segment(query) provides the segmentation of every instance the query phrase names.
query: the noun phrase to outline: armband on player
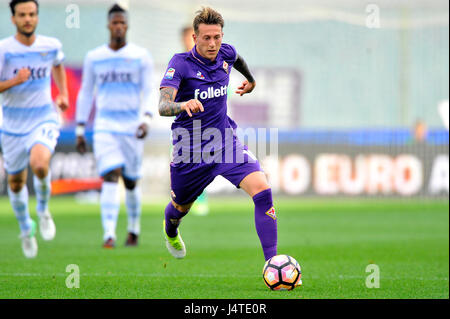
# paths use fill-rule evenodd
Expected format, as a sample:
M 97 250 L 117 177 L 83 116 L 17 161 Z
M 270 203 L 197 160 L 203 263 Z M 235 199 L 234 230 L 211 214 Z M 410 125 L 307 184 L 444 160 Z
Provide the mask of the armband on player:
M 85 125 L 83 124 L 78 124 L 76 127 L 75 131 L 75 135 L 78 137 L 80 136 L 84 136 L 85 132 Z

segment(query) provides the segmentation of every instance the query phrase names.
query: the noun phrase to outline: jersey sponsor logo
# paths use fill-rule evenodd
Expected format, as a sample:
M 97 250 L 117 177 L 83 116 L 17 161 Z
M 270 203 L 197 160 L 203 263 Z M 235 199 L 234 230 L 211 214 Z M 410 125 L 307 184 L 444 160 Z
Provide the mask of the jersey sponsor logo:
M 223 63 L 223 67 L 226 73 L 228 74 L 229 70 L 228 72 L 228 66 L 229 66 L 227 62 L 225 60 Z
M 29 69 L 30 73 L 30 79 L 32 80 L 36 80 L 46 78 L 48 75 L 48 71 L 47 73 L 48 68 L 46 67 L 37 67 L 39 68 L 26 67 Z M 18 73 L 19 69 L 15 69 L 13 72 L 14 77 L 17 73 Z
M 122 72 L 110 71 L 112 72 L 107 72 L 105 73 L 99 74 L 101 85 L 108 83 L 117 82 L 121 83 L 132 82 L 132 74 L 128 72 Z
M 206 99 L 215 98 L 223 96 L 227 94 L 227 86 L 225 85 L 226 86 L 222 86 L 219 88 L 214 89 L 214 87 L 208 87 L 207 90 L 201 91 L 199 90 L 201 89 L 196 89 L 194 92 L 195 97 L 193 98 L 197 99 L 199 98 L 204 100 Z
M 174 76 L 175 70 L 174 68 L 169 68 L 166 73 L 164 77 L 164 79 L 171 80 L 172 80 Z
M 276 213 L 274 207 L 273 207 L 265 213 L 267 215 L 273 219 L 276 220 Z
M 196 77 L 197 75 L 197 78 L 201 79 L 205 79 L 204 75 L 199 71 L 198 70 Z

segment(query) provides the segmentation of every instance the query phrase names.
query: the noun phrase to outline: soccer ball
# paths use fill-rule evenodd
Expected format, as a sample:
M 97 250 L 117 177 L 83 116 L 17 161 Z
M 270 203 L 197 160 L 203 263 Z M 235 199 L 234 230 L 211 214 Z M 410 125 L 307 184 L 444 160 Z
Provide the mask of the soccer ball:
M 301 276 L 301 269 L 299 264 L 293 257 L 286 255 L 277 255 L 267 260 L 263 268 L 263 279 L 268 288 L 272 290 L 291 290 L 298 286 L 302 285 Z

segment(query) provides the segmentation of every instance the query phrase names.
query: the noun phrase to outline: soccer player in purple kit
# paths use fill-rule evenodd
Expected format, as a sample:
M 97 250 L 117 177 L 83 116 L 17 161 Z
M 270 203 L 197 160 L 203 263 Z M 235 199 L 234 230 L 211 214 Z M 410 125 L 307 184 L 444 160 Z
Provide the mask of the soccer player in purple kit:
M 247 78 L 235 93 L 242 95 L 252 92 L 256 84 L 244 60 L 231 45 L 222 43 L 224 21 L 220 13 L 208 7 L 198 11 L 193 23 L 195 46 L 190 52 L 173 55 L 160 86 L 159 112 L 161 116 L 176 116 L 172 126 L 174 150 L 174 159 L 177 154 L 177 145 L 180 141 L 178 133 L 182 130 L 189 132 L 190 152 L 188 159 L 181 162 L 173 161 L 170 165 L 172 201 L 165 208 L 164 232 L 167 249 L 176 258 L 185 258 L 186 249 L 178 228 L 182 219 L 186 215 L 196 199 L 216 176 L 221 175 L 237 187 L 242 189 L 252 197 L 255 205 L 255 225 L 263 250 L 265 261 L 277 254 L 277 223 L 271 190 L 258 162 L 248 150 L 233 133 L 231 137 L 231 143 L 234 153 L 232 162 L 223 162 L 216 156 L 213 162 L 207 161 L 202 157 L 200 161 L 195 160 L 199 152 L 204 154 L 205 147 L 212 141 L 198 138 L 198 131 L 196 132 L 196 122 L 201 124 L 201 137 L 212 129 L 222 133 L 221 148 L 227 150 L 227 131 L 234 131 L 237 127 L 234 121 L 227 116 L 227 88 L 229 81 L 229 76 L 232 66 Z M 239 156 L 245 160 L 238 161 Z

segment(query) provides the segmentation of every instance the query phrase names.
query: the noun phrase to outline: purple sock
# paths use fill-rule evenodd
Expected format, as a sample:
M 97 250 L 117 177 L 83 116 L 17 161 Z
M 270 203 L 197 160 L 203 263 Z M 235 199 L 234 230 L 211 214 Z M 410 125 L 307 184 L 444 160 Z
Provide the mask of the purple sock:
M 169 237 L 176 237 L 178 233 L 177 229 L 180 223 L 181 223 L 181 219 L 188 213 L 188 211 L 184 213 L 179 211 L 173 206 L 172 202 L 169 202 L 165 209 L 165 228 L 166 232 Z
M 276 255 L 277 255 L 277 224 L 275 210 L 273 206 L 272 196 L 271 189 L 267 189 L 253 196 L 253 200 L 255 204 L 255 220 L 256 230 L 260 240 L 263 249 L 265 260 L 267 260 Z

